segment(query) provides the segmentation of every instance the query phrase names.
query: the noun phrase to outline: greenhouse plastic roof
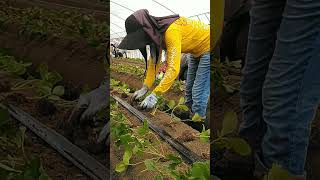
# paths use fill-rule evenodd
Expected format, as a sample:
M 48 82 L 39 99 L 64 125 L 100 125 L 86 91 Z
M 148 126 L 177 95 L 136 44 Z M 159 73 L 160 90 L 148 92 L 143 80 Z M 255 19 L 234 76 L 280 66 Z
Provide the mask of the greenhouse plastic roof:
M 175 14 L 179 14 L 180 16 L 189 17 L 192 19 L 202 20 L 205 23 L 210 24 L 210 0 L 195 0 L 197 1 L 189 0 L 136 0 L 138 1 L 130 0 L 110 0 L 110 31 L 111 39 L 117 39 L 126 36 L 125 27 L 125 19 L 135 11 L 141 9 L 148 9 L 150 14 L 154 16 L 163 16 Z

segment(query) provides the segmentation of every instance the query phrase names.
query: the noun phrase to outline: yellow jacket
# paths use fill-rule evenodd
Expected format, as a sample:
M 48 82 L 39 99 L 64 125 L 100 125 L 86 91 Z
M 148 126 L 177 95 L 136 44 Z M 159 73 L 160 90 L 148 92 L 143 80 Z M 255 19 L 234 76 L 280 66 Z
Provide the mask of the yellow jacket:
M 171 87 L 178 75 L 180 70 L 180 61 L 181 53 L 191 53 L 195 57 L 199 57 L 210 50 L 210 26 L 199 21 L 188 19 L 184 17 L 180 17 L 180 18 L 170 25 L 164 35 L 164 38 L 167 54 L 166 60 L 168 65 L 165 75 L 157 87 L 152 91 L 155 93 L 163 93 L 167 91 Z M 148 67 L 144 84 L 149 88 L 151 88 L 154 82 L 156 73 L 158 72 L 159 64 L 155 65 L 152 59 L 148 59 Z

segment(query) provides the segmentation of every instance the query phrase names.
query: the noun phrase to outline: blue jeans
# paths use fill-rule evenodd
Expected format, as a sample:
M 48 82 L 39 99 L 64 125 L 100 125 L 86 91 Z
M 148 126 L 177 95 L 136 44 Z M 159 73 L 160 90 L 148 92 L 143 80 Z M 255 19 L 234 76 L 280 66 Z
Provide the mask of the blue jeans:
M 257 137 L 261 137 L 262 144 L 261 145 L 263 157 L 267 166 L 271 167 L 272 163 L 277 163 L 295 175 L 302 175 L 304 172 L 304 168 L 308 144 L 311 123 L 313 119 L 319 102 L 320 90 L 320 1 L 316 0 L 253 0 L 251 12 L 251 22 L 249 34 L 246 63 L 244 67 L 240 93 L 241 97 L 241 104 L 243 115 L 243 122 L 240 128 L 240 135 L 250 138 Z
M 192 112 L 194 113 L 198 113 L 200 116 L 205 117 L 206 115 L 206 110 L 208 102 L 210 91 L 210 53 L 208 52 L 201 56 L 197 58 L 196 58 L 191 55 L 189 55 L 188 70 L 187 74 L 186 87 L 185 96 L 186 94 L 186 104 L 187 106 L 192 108 Z

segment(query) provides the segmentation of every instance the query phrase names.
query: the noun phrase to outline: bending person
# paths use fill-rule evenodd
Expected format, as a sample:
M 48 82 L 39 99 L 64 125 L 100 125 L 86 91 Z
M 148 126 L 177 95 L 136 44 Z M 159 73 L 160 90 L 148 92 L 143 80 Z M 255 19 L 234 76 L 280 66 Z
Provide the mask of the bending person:
M 180 66 L 181 53 L 190 53 L 192 56 L 189 62 L 186 86 L 186 104 L 192 112 L 191 115 L 198 113 L 204 120 L 206 117 L 206 111 L 210 90 L 210 26 L 200 22 L 176 15 L 161 17 L 157 17 L 151 16 L 147 10 L 143 9 L 135 12 L 126 19 L 125 23 L 127 34 L 118 48 L 132 50 L 139 49 L 143 55 L 146 62 L 147 73 L 142 88 L 134 93 L 133 98 L 136 100 L 142 97 L 152 88 L 159 66 L 162 50 L 166 50 L 166 59 L 168 67 L 164 77 L 159 84 L 152 90 L 151 94 L 144 99 L 140 105 L 143 108 L 153 108 L 156 104 L 158 99 L 157 94 L 162 94 L 169 90 L 172 85 L 179 74 Z M 146 46 L 150 44 L 150 50 L 151 58 L 147 60 Z

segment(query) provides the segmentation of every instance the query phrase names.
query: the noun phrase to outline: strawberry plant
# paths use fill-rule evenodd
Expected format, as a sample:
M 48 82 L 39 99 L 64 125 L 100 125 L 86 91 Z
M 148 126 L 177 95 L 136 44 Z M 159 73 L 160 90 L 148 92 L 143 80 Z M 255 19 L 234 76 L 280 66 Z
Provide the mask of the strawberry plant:
M 163 179 L 170 179 L 183 180 L 194 179 L 205 180 L 210 178 L 210 166 L 209 161 L 205 162 L 197 162 L 192 165 L 192 167 L 187 169 L 187 171 L 178 169 L 180 167 L 185 165 L 180 157 L 171 153 L 165 153 L 160 141 L 156 135 L 149 130 L 147 121 L 144 121 L 142 125 L 137 127 L 133 128 L 130 122 L 120 110 L 119 112 L 118 105 L 111 99 L 111 114 L 110 112 L 112 122 L 111 129 L 111 136 L 117 146 L 124 149 L 122 159 L 116 166 L 115 171 L 119 173 L 125 172 L 128 166 L 134 166 L 143 164 L 146 168 L 140 172 L 151 171 L 155 173 L 154 180 Z M 140 156 L 143 154 L 153 155 L 149 158 L 148 158 L 136 163 L 131 162 L 132 158 L 136 156 Z M 210 131 L 203 131 L 202 136 L 206 136 Z M 154 137 L 154 141 L 150 141 L 150 137 Z M 162 162 L 166 162 L 165 164 Z
M 247 156 L 251 154 L 251 149 L 249 145 L 244 139 L 237 137 L 236 137 L 230 135 L 234 134 L 237 128 L 238 122 L 236 113 L 232 112 L 227 112 L 224 117 L 222 128 L 222 130 L 218 132 L 218 138 L 217 138 L 211 142 L 213 145 L 219 149 L 223 149 L 226 148 L 232 150 L 237 153 L 243 156 Z
M 1 69 L 7 72 L 17 76 L 20 76 L 26 73 L 26 68 L 32 64 L 30 63 L 17 62 L 13 56 L 9 56 L 0 54 L 0 69 Z
M 9 113 L 6 109 L 0 108 L 0 177 L 7 179 L 23 179 L 44 180 L 48 180 L 50 179 L 44 170 L 42 166 L 39 158 L 32 158 L 30 161 L 28 156 L 27 156 L 24 148 L 26 133 L 26 128 L 22 126 L 18 129 L 12 126 L 9 122 L 9 117 L 10 119 Z

